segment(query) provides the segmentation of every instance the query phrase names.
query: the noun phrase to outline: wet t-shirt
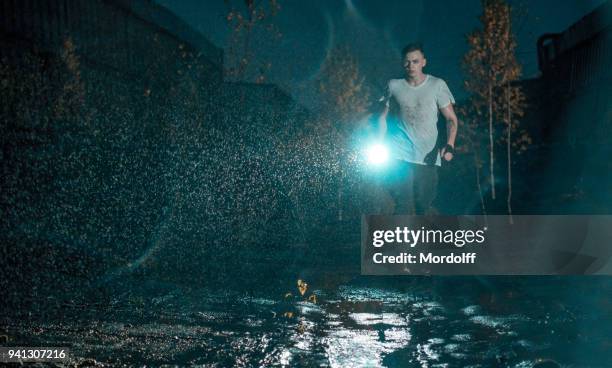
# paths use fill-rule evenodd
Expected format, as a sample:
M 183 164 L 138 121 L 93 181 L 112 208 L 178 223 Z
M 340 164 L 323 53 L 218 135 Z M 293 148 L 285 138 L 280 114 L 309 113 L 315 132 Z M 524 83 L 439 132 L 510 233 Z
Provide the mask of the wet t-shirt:
M 387 96 L 387 106 L 396 101 L 398 110 L 395 117 L 391 113 L 388 120 L 389 134 L 392 156 L 397 159 L 418 164 L 432 164 L 441 165 L 441 160 L 436 145 L 438 134 L 437 123 L 439 109 L 455 103 L 453 96 L 444 80 L 427 74 L 425 80 L 417 86 L 412 86 L 404 79 L 391 79 L 388 84 Z

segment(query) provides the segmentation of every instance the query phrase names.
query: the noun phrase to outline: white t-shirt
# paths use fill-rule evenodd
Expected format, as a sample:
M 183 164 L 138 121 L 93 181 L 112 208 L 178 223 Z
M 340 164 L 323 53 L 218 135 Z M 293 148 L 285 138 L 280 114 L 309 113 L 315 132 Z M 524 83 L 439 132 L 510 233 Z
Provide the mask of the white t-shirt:
M 444 80 L 427 74 L 425 80 L 417 86 L 412 86 L 404 79 L 391 79 L 388 84 L 387 99 L 387 107 L 392 97 L 399 106 L 399 115 L 395 121 L 388 119 L 392 156 L 397 159 L 418 164 L 434 164 L 441 166 L 441 160 L 437 151 L 436 144 L 438 135 L 437 124 L 439 109 L 455 103 L 453 96 Z

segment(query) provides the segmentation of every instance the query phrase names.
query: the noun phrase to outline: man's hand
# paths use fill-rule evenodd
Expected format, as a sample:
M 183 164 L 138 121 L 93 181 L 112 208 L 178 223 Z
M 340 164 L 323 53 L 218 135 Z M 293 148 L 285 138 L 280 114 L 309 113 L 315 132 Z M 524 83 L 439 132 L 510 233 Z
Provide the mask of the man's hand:
M 446 146 L 442 148 L 441 152 L 441 156 L 447 161 L 451 161 L 453 159 L 454 155 L 454 148 L 452 145 L 448 144 Z
M 448 138 L 446 146 L 441 150 L 441 156 L 447 161 L 453 160 L 454 152 L 454 145 L 457 133 L 458 121 L 452 105 L 450 102 L 446 107 L 440 109 L 441 113 L 445 117 L 447 124 L 447 136 Z

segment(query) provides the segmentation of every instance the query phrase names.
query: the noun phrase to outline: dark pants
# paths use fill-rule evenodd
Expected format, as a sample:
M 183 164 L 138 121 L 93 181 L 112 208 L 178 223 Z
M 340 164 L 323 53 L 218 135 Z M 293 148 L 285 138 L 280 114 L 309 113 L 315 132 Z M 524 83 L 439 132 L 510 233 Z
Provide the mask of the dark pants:
M 431 213 L 432 209 L 431 205 L 437 194 L 438 174 L 436 165 L 423 165 L 410 163 L 397 160 L 391 171 L 394 172 L 388 177 L 389 192 L 395 203 L 395 209 L 394 214 L 398 215 L 403 214 L 415 214 L 419 215 Z

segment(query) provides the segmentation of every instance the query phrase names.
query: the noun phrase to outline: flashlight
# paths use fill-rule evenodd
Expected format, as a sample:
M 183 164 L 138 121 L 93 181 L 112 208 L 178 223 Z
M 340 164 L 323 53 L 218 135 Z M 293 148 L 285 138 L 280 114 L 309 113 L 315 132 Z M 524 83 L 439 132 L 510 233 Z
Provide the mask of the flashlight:
M 388 160 L 389 156 L 389 152 L 386 146 L 382 144 L 378 143 L 379 144 L 374 144 L 368 147 L 366 151 L 366 157 L 369 164 L 376 165 L 381 165 L 385 164 Z

